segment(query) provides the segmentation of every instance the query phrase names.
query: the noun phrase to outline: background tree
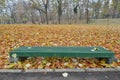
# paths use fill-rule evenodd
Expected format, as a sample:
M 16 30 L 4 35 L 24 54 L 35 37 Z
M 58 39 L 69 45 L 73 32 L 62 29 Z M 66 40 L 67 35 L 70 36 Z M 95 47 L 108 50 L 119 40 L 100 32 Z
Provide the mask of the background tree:
M 112 8 L 112 12 L 113 12 L 112 16 L 113 18 L 117 18 L 119 15 L 119 10 L 120 0 L 112 0 L 112 5 L 111 3 Z
M 85 0 L 86 4 L 85 2 L 85 11 L 86 23 L 88 24 L 90 20 L 89 13 L 89 0 Z
M 1 19 L 0 17 L 0 23 L 4 23 L 5 19 L 5 13 L 6 15 L 5 10 L 6 3 L 5 5 L 5 0 L 1 0 L 0 3 L 0 15 Z
M 102 13 L 102 17 L 104 18 L 108 18 L 110 16 L 109 11 L 110 7 L 109 9 L 109 0 L 104 0 Z
M 61 23 L 61 19 L 62 11 L 62 0 L 57 0 L 58 5 L 57 9 L 58 7 L 58 19 L 59 25 Z
M 44 13 L 46 18 L 46 23 L 49 24 L 48 17 L 48 10 L 49 0 L 30 0 L 33 8 L 39 11 L 40 15 L 42 13 Z M 42 16 L 43 16 L 43 15 L 42 14 Z
M 25 23 L 25 24 L 29 23 L 36 24 L 58 24 L 56 23 L 63 24 L 70 24 L 74 23 L 78 24 L 83 23 L 89 23 L 90 21 L 90 19 L 105 19 L 109 17 L 110 18 L 120 18 L 120 0 L 0 0 L 0 23 L 5 24 L 20 24 Z

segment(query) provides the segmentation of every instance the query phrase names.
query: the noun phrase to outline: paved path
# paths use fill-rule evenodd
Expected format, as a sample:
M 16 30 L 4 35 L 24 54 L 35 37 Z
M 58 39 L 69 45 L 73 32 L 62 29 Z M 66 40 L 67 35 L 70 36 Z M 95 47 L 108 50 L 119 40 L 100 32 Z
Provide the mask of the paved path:
M 100 71 L 98 71 L 100 70 L 96 71 L 93 69 L 88 69 L 90 70 L 82 71 L 84 70 L 80 70 L 78 71 L 79 70 L 73 71 L 72 70 L 64 71 L 66 70 L 62 71 L 64 70 L 53 71 L 55 72 L 47 71 L 48 72 L 44 71 L 36 71 L 38 70 L 34 71 L 29 71 L 31 70 L 27 71 L 23 72 L 25 71 L 0 71 L 0 80 L 120 80 L 120 71 L 118 70 L 109 70 L 111 69 L 106 70 L 104 69 Z M 68 76 L 67 77 L 63 77 L 62 75 L 65 71 L 66 72 L 68 73 Z

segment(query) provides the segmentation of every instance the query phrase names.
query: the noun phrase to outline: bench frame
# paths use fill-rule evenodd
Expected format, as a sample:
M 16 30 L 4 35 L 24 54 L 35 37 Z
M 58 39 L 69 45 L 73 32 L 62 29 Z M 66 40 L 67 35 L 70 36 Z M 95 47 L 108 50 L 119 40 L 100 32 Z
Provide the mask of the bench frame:
M 16 62 L 20 59 L 26 59 L 28 57 L 39 57 L 37 56 L 44 57 L 73 57 L 88 58 L 99 58 L 97 59 L 103 58 L 107 59 L 107 63 L 111 64 L 112 62 L 118 60 L 114 57 L 114 53 L 113 52 L 108 50 L 108 49 L 101 47 L 64 47 L 60 46 L 62 47 L 21 47 L 12 51 L 9 53 L 10 57 L 10 62 Z M 87 51 L 84 50 L 88 49 L 87 50 Z M 99 50 L 100 49 L 102 50 Z

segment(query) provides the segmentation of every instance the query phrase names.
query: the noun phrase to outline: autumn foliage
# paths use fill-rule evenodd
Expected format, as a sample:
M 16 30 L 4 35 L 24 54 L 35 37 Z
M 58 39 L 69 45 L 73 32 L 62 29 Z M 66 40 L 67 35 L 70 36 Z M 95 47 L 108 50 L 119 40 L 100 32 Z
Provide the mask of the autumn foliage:
M 57 58 L 51 57 L 45 58 L 41 57 L 35 58 L 28 58 L 27 60 L 20 62 L 22 61 L 20 61 L 16 63 L 9 63 L 9 51 L 21 46 L 102 46 L 107 48 L 115 52 L 115 56 L 119 59 L 120 59 L 120 27 L 109 26 L 91 25 L 0 25 L 0 68 L 14 68 L 27 69 L 52 68 L 52 69 L 57 68 L 84 68 L 91 67 L 89 68 L 98 67 L 102 68 L 105 67 L 118 67 L 120 66 L 120 62 L 114 62 L 114 63 L 110 65 L 105 63 L 105 60 L 89 59 L 71 58 Z

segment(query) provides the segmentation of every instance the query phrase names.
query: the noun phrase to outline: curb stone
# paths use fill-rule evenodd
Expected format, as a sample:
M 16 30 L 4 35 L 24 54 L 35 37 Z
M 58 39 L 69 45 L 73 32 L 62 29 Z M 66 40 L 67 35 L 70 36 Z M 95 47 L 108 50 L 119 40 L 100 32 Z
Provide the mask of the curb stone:
M 23 72 L 23 70 L 15 69 L 0 69 L 0 74 L 1 72 L 6 73 L 19 73 Z
M 100 71 L 98 72 L 110 71 L 119 71 L 117 69 L 113 68 L 86 68 L 85 71 L 88 72 L 97 72 Z
M 55 72 L 85 72 L 85 69 L 81 69 L 83 68 L 79 69 L 55 69 Z
M 10 69 L 4 70 L 6 69 L 0 69 L 0 80 L 120 80 L 120 68 L 88 68 L 86 69 L 41 69 L 25 70 L 20 70 Z
M 114 68 L 118 71 L 120 71 L 120 68 Z
M 115 71 L 120 71 L 120 68 L 85 68 L 87 69 L 82 68 L 80 69 L 32 69 L 28 70 L 30 69 L 26 70 L 14 69 L 0 69 L 0 73 L 8 73 L 6 72 L 11 73 L 23 73 L 36 72 L 101 72 L 110 71 L 108 72 L 112 71 L 110 72 Z
M 53 69 L 33 69 L 29 70 L 25 70 L 25 74 L 27 71 L 27 73 L 32 72 L 54 72 Z

